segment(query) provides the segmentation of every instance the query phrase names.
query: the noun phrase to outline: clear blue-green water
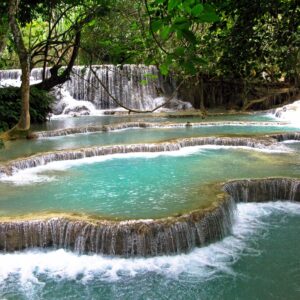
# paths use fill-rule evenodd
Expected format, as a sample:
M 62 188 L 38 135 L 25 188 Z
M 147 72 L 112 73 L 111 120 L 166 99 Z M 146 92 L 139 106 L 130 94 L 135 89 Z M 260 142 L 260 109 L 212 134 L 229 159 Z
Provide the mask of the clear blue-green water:
M 150 258 L 124 259 L 107 257 L 95 255 L 78 255 L 61 250 L 44 252 L 36 250 L 21 253 L 7 254 L 0 254 L 0 295 L 1 299 L 136 299 L 196 299 L 230 300 L 235 299 L 247 300 L 262 299 L 280 299 L 294 300 L 300 298 L 300 262 L 299 258 L 300 244 L 299 236 L 300 216 L 300 205 L 293 203 L 278 203 L 253 204 L 238 204 L 236 219 L 233 228 L 233 234 L 219 242 L 203 248 L 196 249 L 188 254 Z
M 273 176 L 293 176 L 300 177 L 300 159 L 299 152 L 267 153 L 250 149 L 190 147 L 172 153 L 124 154 L 84 159 L 75 161 L 51 163 L 45 166 L 20 171 L 13 176 L 7 178 L 8 182 L 0 182 L 0 201 L 1 205 L 0 214 L 7 215 L 51 211 L 78 212 L 125 218 L 151 218 L 162 217 L 200 207 L 215 199 L 202 190 L 207 184 L 239 178 L 247 178 Z
M 153 129 L 131 129 L 109 132 L 104 132 L 84 134 L 79 134 L 66 136 L 56 137 L 26 141 L 22 140 L 7 142 L 5 149 L 0 149 L 0 160 L 4 161 L 9 159 L 13 159 L 19 157 L 32 155 L 39 152 L 44 152 L 56 150 L 78 148 L 99 145 L 131 144 L 134 143 L 146 143 L 159 142 L 179 138 L 204 136 L 217 135 L 245 135 L 266 134 L 293 131 L 299 131 L 299 128 L 290 126 L 241 126 L 213 126 L 173 128 Z
M 204 118 L 198 117 L 179 118 L 155 117 L 154 115 L 150 116 L 136 115 L 114 116 L 92 116 L 70 117 L 51 118 L 48 122 L 38 125 L 33 125 L 32 130 L 51 130 L 74 127 L 89 126 L 93 125 L 96 126 L 112 124 L 124 122 L 134 122 L 138 121 L 149 122 L 182 122 L 186 123 L 187 121 L 194 122 L 224 121 L 275 121 L 275 119 L 268 115 L 261 113 L 257 113 L 255 114 L 232 114 L 216 115 L 208 116 Z
M 266 299 L 300 299 L 300 241 L 299 237 L 300 215 L 300 204 L 275 202 L 277 203 L 251 203 L 238 205 L 232 234 L 221 241 L 182 255 L 129 259 L 96 255 L 79 255 L 62 250 L 45 250 L 36 249 L 8 254 L 0 253 L 0 299 L 177 299 L 218 299 L 223 300 L 239 299 L 243 300 Z M 261 152 L 256 150 L 233 148 L 186 148 L 177 153 L 145 155 L 125 155 L 70 162 L 62 162 L 17 173 L 7 181 L 0 180 L 0 212 L 2 216 L 49 211 L 82 212 L 122 218 L 156 218 L 185 211 L 207 204 L 210 200 L 210 184 L 231 179 L 276 176 L 300 177 L 300 143 L 283 143 L 291 152 Z M 127 130 L 118 132 L 78 135 L 34 141 L 21 141 L 9 143 L 4 151 L 0 151 L 0 161 L 46 151 L 97 145 L 152 142 L 184 137 L 221 134 L 263 134 L 296 130 L 296 128 L 265 126 L 220 126 L 200 128 Z M 53 120 L 39 130 L 91 125 L 109 124 L 115 122 L 136 121 L 136 118 L 84 117 L 65 120 Z M 203 121 L 269 121 L 267 116 L 259 115 L 212 116 Z M 197 118 L 167 119 L 172 122 L 198 122 Z M 146 119 L 145 121 L 166 121 L 166 119 Z

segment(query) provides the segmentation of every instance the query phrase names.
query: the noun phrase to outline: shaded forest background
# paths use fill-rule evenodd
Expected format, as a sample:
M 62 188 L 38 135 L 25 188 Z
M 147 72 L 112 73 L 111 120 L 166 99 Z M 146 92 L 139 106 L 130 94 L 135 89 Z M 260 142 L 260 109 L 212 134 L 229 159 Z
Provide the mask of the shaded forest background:
M 175 0 L 115 0 L 111 1 L 99 0 L 49 0 L 10 0 L 0 2 L 0 69 L 22 68 L 22 89 L 0 89 L 0 128 L 5 130 L 11 128 L 7 137 L 17 137 L 20 132 L 27 133 L 30 128 L 30 122 L 43 122 L 50 109 L 51 98 L 46 93 L 56 86 L 69 80 L 74 65 L 111 64 L 137 64 L 156 65 L 164 77 L 174 77 L 181 86 L 178 92 L 181 98 L 190 102 L 197 108 L 204 110 L 208 107 L 222 106 L 231 109 L 265 109 L 292 99 L 297 95 L 300 82 L 299 74 L 300 70 L 300 9 L 297 0 L 241 1 L 227 0 L 223 1 Z M 29 71 L 37 66 L 44 69 L 42 82 L 30 88 Z M 49 67 L 51 76 L 46 75 Z

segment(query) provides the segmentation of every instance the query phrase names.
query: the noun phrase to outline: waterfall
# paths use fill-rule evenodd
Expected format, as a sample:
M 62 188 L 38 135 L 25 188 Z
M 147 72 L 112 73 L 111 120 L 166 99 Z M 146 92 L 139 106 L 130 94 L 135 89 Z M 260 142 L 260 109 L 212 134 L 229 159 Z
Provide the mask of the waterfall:
M 211 207 L 199 209 L 183 215 L 155 220 L 142 220 L 120 221 L 100 220 L 71 215 L 69 217 L 65 215 L 53 217 L 45 215 L 41 218 L 35 220 L 33 216 L 19 220 L 0 220 L 0 251 L 13 251 L 36 247 L 44 248 L 48 247 L 68 249 L 80 253 L 96 253 L 128 257 L 137 256 L 150 256 L 170 254 L 177 254 L 189 251 L 195 247 L 203 246 L 223 238 L 231 232 L 232 224 L 234 220 L 235 206 L 237 202 L 262 202 L 279 200 L 284 201 L 300 201 L 300 180 L 289 178 L 265 178 L 267 179 L 240 180 L 227 182 L 223 186 L 224 194 L 213 202 Z M 215 185 L 212 189 L 219 189 L 221 185 Z M 216 193 L 209 197 L 217 197 Z
M 273 115 L 280 120 L 287 121 L 288 121 L 294 125 L 296 126 L 300 126 L 300 100 L 298 100 L 291 104 L 286 105 L 275 110 Z
M 159 74 L 158 70 L 155 66 L 135 65 L 124 65 L 120 66 L 110 65 L 98 65 L 92 66 L 94 73 L 88 68 L 81 66 L 74 66 L 72 74 L 70 79 L 60 87 L 56 87 L 53 92 L 57 100 L 52 112 L 56 115 L 80 115 L 99 114 L 101 110 L 113 109 L 117 109 L 118 105 L 111 99 L 110 94 L 117 99 L 125 106 L 131 109 L 144 110 L 151 110 L 164 102 L 164 96 L 168 96 L 175 90 L 176 84 L 174 80 L 167 81 Z M 21 70 L 0 70 L 0 86 L 20 86 L 20 82 Z M 42 77 L 42 68 L 36 68 L 31 71 L 31 84 L 41 81 Z M 178 100 L 174 100 L 171 104 L 173 108 L 184 109 L 193 107 L 189 103 Z M 106 89 L 100 84 L 99 79 L 105 85 Z
M 274 138 L 279 142 L 287 141 L 290 140 L 299 141 L 300 139 L 300 132 L 287 132 L 289 133 L 284 133 L 278 134 L 271 136 Z
M 75 220 L 64 218 L 53 218 L 42 220 L 33 220 L 0 222 L 0 251 L 13 251 L 36 247 L 44 248 L 48 247 L 68 249 L 80 253 L 97 253 L 111 255 L 118 255 L 126 257 L 137 256 L 153 256 L 157 255 L 181 253 L 186 252 L 197 246 L 201 246 L 206 245 L 211 242 L 222 238 L 230 233 L 233 208 L 233 203 L 229 200 L 225 200 L 219 207 L 193 212 L 189 214 L 178 217 L 173 217 L 157 220 L 115 221 L 97 221 L 91 222 L 83 220 Z
M 295 201 L 300 202 L 300 180 L 296 179 L 286 178 L 267 178 L 265 179 L 257 179 L 241 180 L 229 182 L 224 186 L 224 190 L 233 198 L 235 202 L 255 202 L 278 201 L 278 200 L 285 201 Z
M 96 77 L 89 68 L 85 69 L 81 67 L 74 67 L 72 79 L 64 85 L 74 99 L 79 100 L 89 101 L 93 103 L 97 109 L 107 109 L 116 108 L 117 104 L 113 101 L 105 89 L 101 85 L 97 79 L 97 76 L 105 86 L 111 95 L 116 98 L 121 100 L 124 105 L 130 108 L 134 108 L 143 110 L 152 109 L 156 104 L 153 100 L 159 96 L 159 90 L 162 90 L 163 86 L 162 78 L 159 74 L 157 68 L 153 66 L 135 65 L 125 65 L 121 67 L 112 65 L 103 65 L 99 66 L 93 66 L 93 70 L 97 75 Z

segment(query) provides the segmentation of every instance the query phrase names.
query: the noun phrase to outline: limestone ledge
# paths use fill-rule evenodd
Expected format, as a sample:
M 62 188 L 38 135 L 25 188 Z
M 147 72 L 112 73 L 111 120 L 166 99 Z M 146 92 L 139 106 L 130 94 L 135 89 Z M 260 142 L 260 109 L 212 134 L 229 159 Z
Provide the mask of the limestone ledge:
M 32 132 L 28 137 L 32 139 L 41 138 L 46 138 L 78 134 L 102 132 L 108 132 L 129 129 L 154 128 L 162 129 L 165 128 L 176 128 L 193 127 L 218 126 L 284 126 L 288 124 L 287 122 L 261 122 L 243 121 L 201 122 L 174 123 L 170 122 L 160 122 L 162 123 L 146 122 L 137 121 L 135 122 L 128 122 L 120 123 L 109 125 L 91 126 L 81 127 L 67 128 L 49 131 Z
M 47 152 L 13 160 L 0 164 L 0 174 L 9 176 L 19 170 L 45 165 L 55 161 L 59 161 L 76 160 L 89 157 L 101 156 L 115 154 L 157 152 L 177 151 L 186 147 L 210 145 L 223 146 L 238 146 L 262 149 L 273 150 L 278 146 L 278 142 L 289 140 L 300 140 L 300 132 L 290 132 L 286 133 L 269 135 L 239 136 L 209 136 L 178 139 L 158 143 L 118 145 L 108 146 L 98 146 L 74 149 L 62 150 Z
M 214 198 L 208 207 L 202 207 L 196 210 L 180 215 L 160 219 L 138 220 L 107 220 L 94 216 L 74 214 L 58 214 L 52 213 L 39 215 L 33 214 L 16 217 L 4 217 L 0 219 L 0 251 L 13 251 L 36 247 L 49 248 L 63 248 L 82 253 L 96 253 L 128 257 L 137 256 L 148 256 L 176 254 L 189 251 L 195 247 L 203 246 L 223 238 L 230 233 L 234 219 L 235 204 L 240 202 L 288 201 L 295 201 L 300 202 L 300 178 L 264 178 L 262 179 L 252 179 L 236 180 L 211 186 L 212 194 L 208 196 Z

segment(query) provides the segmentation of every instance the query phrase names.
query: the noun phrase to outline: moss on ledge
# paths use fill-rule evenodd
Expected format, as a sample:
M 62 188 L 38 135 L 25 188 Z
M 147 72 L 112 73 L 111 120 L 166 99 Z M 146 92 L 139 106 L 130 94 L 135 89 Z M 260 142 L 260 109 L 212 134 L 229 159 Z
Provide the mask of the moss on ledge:
M 127 257 L 134 256 L 148 256 L 183 253 L 191 250 L 195 247 L 203 246 L 223 238 L 230 233 L 233 220 L 233 210 L 235 202 L 246 201 L 264 201 L 289 200 L 300 201 L 300 179 L 286 178 L 266 178 L 264 179 L 252 179 L 230 181 L 224 184 L 216 184 L 213 189 L 215 198 L 208 207 L 198 209 L 182 215 L 152 220 L 126 220 L 120 221 L 106 220 L 96 216 L 73 214 L 59 214 L 51 213 L 39 215 L 35 214 L 17 217 L 4 217 L 0 219 L 0 229 L 1 235 L 0 250 L 7 251 L 12 251 L 35 247 L 44 247 L 65 248 L 82 253 L 98 253 L 112 255 L 118 255 Z

